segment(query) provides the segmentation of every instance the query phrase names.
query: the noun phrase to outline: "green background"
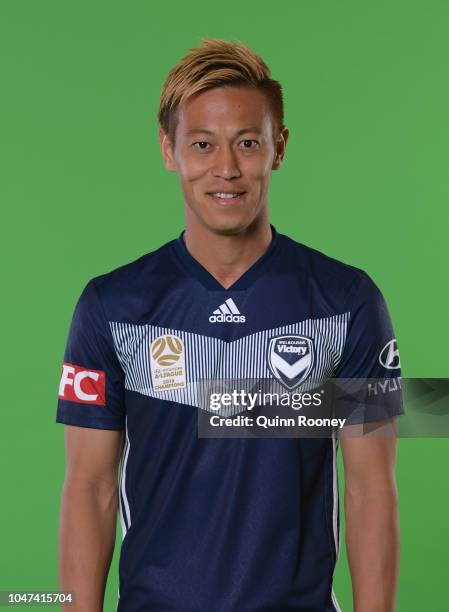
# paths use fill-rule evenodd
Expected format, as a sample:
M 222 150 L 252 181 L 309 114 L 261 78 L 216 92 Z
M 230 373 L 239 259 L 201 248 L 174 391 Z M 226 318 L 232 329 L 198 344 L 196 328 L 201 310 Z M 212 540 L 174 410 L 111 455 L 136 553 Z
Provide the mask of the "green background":
M 279 231 L 368 272 L 381 288 L 389 306 L 400 345 L 404 376 L 448 377 L 448 294 L 447 271 L 449 100 L 449 3 L 445 1 L 280 1 L 172 2 L 128 1 L 1 0 L 0 7 L 2 190 L 2 396 L 0 589 L 57 589 L 57 535 L 60 494 L 64 474 L 63 427 L 54 423 L 60 366 L 73 307 L 87 280 L 134 259 L 178 235 L 183 227 L 182 203 L 176 176 L 165 172 L 158 152 L 156 114 L 159 92 L 167 71 L 203 36 L 240 39 L 262 55 L 285 88 L 286 120 L 291 132 L 285 164 L 273 177 L 270 200 L 271 220 Z M 442 610 L 447 605 L 448 532 L 447 439 L 402 439 L 399 446 L 398 473 L 402 535 L 402 561 L 398 611 Z M 335 579 L 335 591 L 344 612 L 352 609 L 350 582 L 343 545 Z M 105 611 L 116 610 L 117 564 L 121 534 L 120 530 L 108 584 Z

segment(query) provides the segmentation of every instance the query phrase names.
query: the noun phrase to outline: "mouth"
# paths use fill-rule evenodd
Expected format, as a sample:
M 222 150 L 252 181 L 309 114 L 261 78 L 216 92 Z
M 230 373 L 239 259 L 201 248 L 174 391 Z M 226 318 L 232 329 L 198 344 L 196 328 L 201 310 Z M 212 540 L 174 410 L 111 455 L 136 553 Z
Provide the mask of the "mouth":
M 224 192 L 207 192 L 207 195 L 213 199 L 217 203 L 223 206 L 227 206 L 233 204 L 240 203 L 243 199 L 246 192 L 230 191 Z

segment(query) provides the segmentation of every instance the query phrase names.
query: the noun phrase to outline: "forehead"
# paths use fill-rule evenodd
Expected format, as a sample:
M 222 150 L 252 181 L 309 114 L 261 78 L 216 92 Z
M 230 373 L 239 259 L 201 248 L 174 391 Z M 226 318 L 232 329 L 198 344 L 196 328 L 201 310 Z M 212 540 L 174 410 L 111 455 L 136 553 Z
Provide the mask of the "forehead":
M 227 128 L 231 130 L 253 127 L 261 130 L 266 127 L 271 128 L 271 117 L 269 103 L 265 94 L 256 88 L 231 86 L 221 86 L 200 93 L 187 100 L 178 108 L 178 120 L 177 131 L 184 132 L 194 130 L 222 131 Z

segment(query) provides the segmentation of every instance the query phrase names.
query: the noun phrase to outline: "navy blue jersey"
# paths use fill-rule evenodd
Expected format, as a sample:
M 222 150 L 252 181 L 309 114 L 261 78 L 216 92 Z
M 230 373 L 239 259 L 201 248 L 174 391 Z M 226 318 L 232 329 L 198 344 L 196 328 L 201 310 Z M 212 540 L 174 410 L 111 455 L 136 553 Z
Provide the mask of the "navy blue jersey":
M 331 585 L 339 547 L 339 517 L 335 437 L 309 438 L 198 438 L 197 381 L 218 378 L 271 378 L 280 370 L 285 383 L 308 376 L 356 378 L 400 377 L 399 356 L 387 307 L 379 289 L 366 273 L 278 233 L 273 226 L 270 248 L 227 290 L 186 250 L 183 235 L 135 261 L 89 281 L 76 306 L 65 351 L 56 422 L 85 427 L 124 431 L 125 443 L 120 469 L 120 514 L 123 536 L 120 558 L 118 612 L 240 612 L 335 611 L 339 608 Z M 302 362 L 268 361 L 269 341 L 287 336 L 304 339 Z M 402 402 L 392 412 L 402 413 Z M 313 360 L 307 357 L 313 347 Z

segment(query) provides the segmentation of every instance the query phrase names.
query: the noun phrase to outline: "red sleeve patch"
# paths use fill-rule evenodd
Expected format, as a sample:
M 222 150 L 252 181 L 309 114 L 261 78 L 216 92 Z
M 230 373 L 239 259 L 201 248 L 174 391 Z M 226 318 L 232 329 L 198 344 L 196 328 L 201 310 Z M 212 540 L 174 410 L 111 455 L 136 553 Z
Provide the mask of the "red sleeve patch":
M 106 405 L 105 392 L 105 372 L 103 371 L 86 369 L 86 368 L 68 363 L 63 363 L 59 391 L 59 398 L 65 400 L 80 403 L 102 405 Z

